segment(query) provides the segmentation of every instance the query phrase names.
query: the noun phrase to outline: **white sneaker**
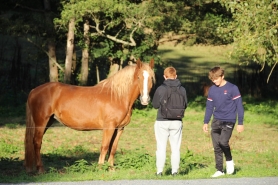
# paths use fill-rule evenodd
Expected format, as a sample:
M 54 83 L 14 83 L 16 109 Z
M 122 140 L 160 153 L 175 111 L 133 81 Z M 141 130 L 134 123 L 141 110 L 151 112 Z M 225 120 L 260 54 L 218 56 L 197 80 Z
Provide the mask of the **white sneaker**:
M 223 173 L 225 172 L 217 171 L 210 177 L 218 177 L 226 174 Z
M 229 174 L 229 175 L 234 173 L 234 164 L 233 160 L 229 161 L 226 161 L 226 173 Z

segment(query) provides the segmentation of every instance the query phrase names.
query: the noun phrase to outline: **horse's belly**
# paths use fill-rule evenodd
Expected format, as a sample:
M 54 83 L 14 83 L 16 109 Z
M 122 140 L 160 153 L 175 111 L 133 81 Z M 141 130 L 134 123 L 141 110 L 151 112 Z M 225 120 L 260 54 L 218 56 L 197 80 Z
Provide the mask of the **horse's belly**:
M 54 118 L 59 122 L 64 125 L 73 129 L 82 131 L 89 130 L 98 130 L 103 129 L 101 122 L 96 122 L 92 120 L 84 120 L 80 118 L 81 119 L 72 119 L 63 117 L 59 117 L 55 115 L 54 114 Z
M 115 128 L 124 126 L 130 120 L 126 117 L 130 117 L 130 113 L 126 113 L 126 110 L 121 107 L 110 104 L 103 104 L 102 106 L 98 104 L 94 104 L 94 102 L 88 102 L 81 105 L 75 105 L 74 107 L 66 106 L 65 105 L 58 108 L 54 112 L 56 120 L 69 127 L 78 130 L 89 130 L 111 128 Z M 73 104 L 73 102 L 70 103 Z

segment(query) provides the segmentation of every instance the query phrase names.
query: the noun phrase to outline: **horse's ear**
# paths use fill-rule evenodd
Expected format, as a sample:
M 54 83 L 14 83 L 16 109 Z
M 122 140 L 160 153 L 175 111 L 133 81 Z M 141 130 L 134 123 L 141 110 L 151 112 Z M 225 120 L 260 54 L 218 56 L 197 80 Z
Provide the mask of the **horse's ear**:
M 138 68 L 141 68 L 142 67 L 142 63 L 140 59 L 138 58 L 136 62 Z
M 152 70 L 154 67 L 154 60 L 153 57 L 150 61 L 149 65 L 151 68 Z

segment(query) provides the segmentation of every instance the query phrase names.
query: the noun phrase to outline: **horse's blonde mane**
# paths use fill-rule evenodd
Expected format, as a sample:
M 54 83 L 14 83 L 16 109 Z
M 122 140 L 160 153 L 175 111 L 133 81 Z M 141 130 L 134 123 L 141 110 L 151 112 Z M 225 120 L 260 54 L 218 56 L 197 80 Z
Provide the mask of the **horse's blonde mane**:
M 116 98 L 120 98 L 125 97 L 130 90 L 130 86 L 132 85 L 135 71 L 136 67 L 136 64 L 132 65 L 130 65 L 125 67 L 110 77 L 102 81 L 99 84 L 97 84 L 102 86 L 102 88 L 106 87 L 110 88 L 111 92 L 111 96 L 115 96 Z M 145 69 L 143 70 L 147 70 L 153 79 L 154 81 L 155 77 L 153 70 L 148 66 L 150 65 L 143 63 L 142 62 L 143 66 L 141 67 Z

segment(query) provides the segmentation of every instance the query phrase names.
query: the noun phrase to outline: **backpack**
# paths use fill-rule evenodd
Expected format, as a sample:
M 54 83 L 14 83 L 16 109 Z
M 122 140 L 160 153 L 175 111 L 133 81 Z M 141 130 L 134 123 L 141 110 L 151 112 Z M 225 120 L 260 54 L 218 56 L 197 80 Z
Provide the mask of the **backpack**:
M 187 106 L 186 103 L 184 95 L 183 96 L 180 90 L 180 86 L 176 87 L 170 87 L 166 85 L 164 85 L 166 89 L 166 92 L 162 98 L 161 105 L 161 111 L 163 118 L 170 119 L 181 119 L 184 117 L 184 113 Z

